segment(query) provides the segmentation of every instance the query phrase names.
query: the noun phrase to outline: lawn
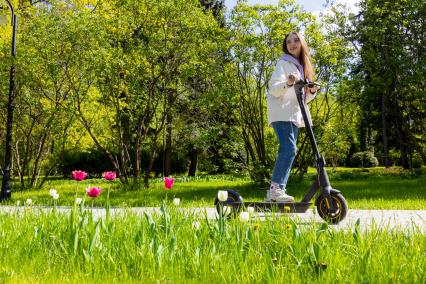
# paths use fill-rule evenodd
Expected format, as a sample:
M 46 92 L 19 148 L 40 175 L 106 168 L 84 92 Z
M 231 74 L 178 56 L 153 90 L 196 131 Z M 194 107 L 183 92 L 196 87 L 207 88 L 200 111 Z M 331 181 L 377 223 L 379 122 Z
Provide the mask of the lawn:
M 55 188 L 60 196 L 57 202 L 58 205 L 71 206 L 76 195 L 80 197 L 85 197 L 85 188 L 89 185 L 102 187 L 104 192 L 94 201 L 94 206 L 104 206 L 107 188 L 111 189 L 110 198 L 111 206 L 128 207 L 153 206 L 158 207 L 167 196 L 169 203 L 173 197 L 180 198 L 182 207 L 212 207 L 218 190 L 233 189 L 240 193 L 246 201 L 251 200 L 256 201 L 263 200 L 265 196 L 265 190 L 261 189 L 247 178 L 223 175 L 216 176 L 205 176 L 192 178 L 184 177 L 177 177 L 173 189 L 169 191 L 163 190 L 163 182 L 159 179 L 152 179 L 150 188 L 145 188 L 138 186 L 133 190 L 123 186 L 118 181 L 108 183 L 101 179 L 90 179 L 78 182 L 69 179 L 49 180 L 41 190 L 19 191 L 12 192 L 12 200 L 4 204 L 22 203 L 30 197 L 35 205 L 52 205 L 53 201 L 49 194 L 50 189 Z M 396 168 L 388 169 L 378 168 L 367 170 L 340 168 L 335 171 L 329 169 L 330 180 L 333 187 L 340 190 L 347 200 L 350 209 L 408 209 L 415 210 L 426 209 L 426 172 L 424 168 L 416 174 Z M 315 177 L 314 171 L 312 168 L 302 180 L 290 179 L 288 186 L 288 193 L 300 200 Z
M 178 177 L 172 190 L 164 191 L 162 180 L 154 180 L 150 189 L 130 190 L 116 182 L 109 184 L 99 179 L 91 179 L 79 183 L 69 180 L 50 180 L 43 189 L 23 192 L 13 192 L 10 204 L 22 203 L 30 197 L 35 205 L 53 205 L 48 191 L 54 187 L 60 195 L 57 205 L 73 205 L 72 211 L 40 210 L 38 206 L 19 206 L 14 211 L 0 214 L 0 283 L 7 283 L 142 283 L 162 282 L 173 283 L 389 283 L 425 283 L 426 252 L 426 236 L 414 225 L 395 230 L 388 227 L 377 228 L 374 224 L 362 231 L 357 221 L 351 229 L 339 230 L 322 222 L 299 222 L 284 215 L 270 215 L 262 222 L 254 215 L 248 222 L 239 218 L 210 220 L 205 217 L 167 205 L 174 196 L 181 199 L 181 206 L 211 206 L 218 190 L 231 188 L 240 192 L 246 200 L 262 200 L 264 193 L 246 178 L 227 176 L 207 176 L 198 178 Z M 330 171 L 330 178 L 334 187 L 339 188 L 347 198 L 350 208 L 426 209 L 425 194 L 426 174 L 413 174 L 396 170 L 373 169 L 369 172 L 343 169 L 334 172 Z M 167 195 L 168 203 L 161 207 L 161 212 L 139 215 L 125 209 L 119 214 L 103 219 L 92 218 L 90 205 L 75 206 L 74 196 L 85 197 L 84 189 L 89 184 L 103 187 L 104 192 L 94 202 L 96 206 L 104 206 L 107 188 L 111 186 L 111 202 L 113 206 L 131 207 L 136 206 L 160 206 Z M 300 181 L 293 179 L 289 184 L 289 192 L 300 199 L 314 177 L 311 173 Z
M 348 230 L 335 230 L 324 223 L 299 224 L 284 216 L 273 216 L 262 222 L 255 219 L 249 222 L 242 222 L 238 219 L 224 220 L 208 220 L 202 217 L 178 211 L 173 206 L 164 208 L 162 213 L 139 216 L 129 213 L 112 218 L 109 222 L 103 219 L 93 220 L 90 210 L 76 209 L 71 213 L 40 212 L 35 208 L 23 207 L 17 212 L 0 215 L 0 263 L 0 282 L 5 283 L 119 283 L 281 283 L 425 283 L 426 252 L 426 237 L 413 226 L 405 228 L 401 231 L 373 227 L 364 232 L 360 230 L 358 224 Z

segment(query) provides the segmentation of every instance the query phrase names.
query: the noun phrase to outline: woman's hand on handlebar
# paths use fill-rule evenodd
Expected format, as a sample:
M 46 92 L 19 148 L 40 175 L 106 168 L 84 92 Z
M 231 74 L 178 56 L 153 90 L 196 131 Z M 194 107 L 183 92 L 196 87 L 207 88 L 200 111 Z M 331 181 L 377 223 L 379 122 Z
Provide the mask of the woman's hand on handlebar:
M 308 85 L 306 86 L 305 87 L 305 93 L 315 94 L 318 90 L 319 92 L 320 86 L 316 85 Z
M 300 79 L 299 75 L 296 73 L 292 73 L 288 76 L 287 81 L 287 86 L 293 86 L 295 82 L 299 81 Z

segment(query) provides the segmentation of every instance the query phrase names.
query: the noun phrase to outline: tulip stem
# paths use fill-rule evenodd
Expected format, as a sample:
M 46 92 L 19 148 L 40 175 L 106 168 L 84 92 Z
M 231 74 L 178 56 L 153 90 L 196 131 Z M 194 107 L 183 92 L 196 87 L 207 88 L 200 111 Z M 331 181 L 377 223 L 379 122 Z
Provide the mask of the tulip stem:
M 75 186 L 75 198 L 77 198 L 77 188 L 78 182 L 75 181 L 76 185 Z
M 110 185 L 108 185 L 107 188 L 107 192 L 106 207 L 106 221 L 107 225 L 109 223 L 110 215 L 110 208 L 109 197 L 110 189 Z

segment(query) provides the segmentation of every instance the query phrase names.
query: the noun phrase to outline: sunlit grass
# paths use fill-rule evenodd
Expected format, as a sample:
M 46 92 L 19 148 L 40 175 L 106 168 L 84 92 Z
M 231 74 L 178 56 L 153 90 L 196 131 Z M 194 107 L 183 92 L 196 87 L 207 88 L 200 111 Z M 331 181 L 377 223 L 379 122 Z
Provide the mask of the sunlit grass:
M 0 214 L 0 283 L 40 282 L 45 283 L 99 283 L 133 282 L 208 283 L 227 282 L 238 283 L 400 283 L 422 283 L 426 281 L 425 266 L 426 237 L 415 225 L 395 229 L 373 226 L 363 229 L 357 223 L 350 229 L 338 230 L 322 222 L 301 222 L 291 219 L 286 215 L 269 216 L 263 222 L 254 217 L 247 223 L 240 222 L 238 218 L 229 220 L 209 220 L 204 216 L 167 206 L 158 214 L 135 214 L 125 208 L 137 206 L 161 206 L 166 197 L 170 206 L 173 196 L 181 199 L 181 207 L 212 207 L 218 190 L 235 189 L 247 200 L 263 200 L 265 192 L 246 178 L 230 176 L 207 176 L 198 178 L 178 177 L 173 190 L 165 191 L 161 179 L 152 180 L 150 189 L 140 187 L 133 191 L 117 182 L 108 183 L 100 179 L 92 179 L 78 183 L 70 180 L 49 180 L 42 190 L 14 191 L 8 204 L 22 203 L 14 211 Z M 348 201 L 350 209 L 426 209 L 426 175 L 395 171 L 384 172 L 380 169 L 368 172 L 343 170 L 329 173 L 332 186 L 341 190 Z M 38 206 L 54 204 L 48 190 L 55 188 L 60 195 L 57 204 L 72 206 L 75 197 L 85 197 L 85 188 L 89 185 L 103 187 L 104 193 L 94 201 L 94 206 L 105 206 L 106 190 L 111 189 L 110 200 L 112 205 L 125 209 L 109 220 L 92 218 L 90 209 L 91 201 L 86 198 L 86 205 L 67 213 L 39 210 Z M 300 199 L 313 181 L 314 175 L 309 174 L 302 180 L 291 179 L 288 191 Z M 31 198 L 35 206 L 21 206 L 27 198 Z
M 176 177 L 175 185 L 171 191 L 164 190 L 162 179 L 152 179 L 149 188 L 145 188 L 141 185 L 134 186 L 132 190 L 124 186 L 118 181 L 108 183 L 101 179 L 91 179 L 80 182 L 69 180 L 49 180 L 41 190 L 19 191 L 12 192 L 12 200 L 4 204 L 16 204 L 18 200 L 22 204 L 27 198 L 31 198 L 36 205 L 52 205 L 53 201 L 49 194 L 50 188 L 55 188 L 61 196 L 56 204 L 69 206 L 73 204 L 76 193 L 78 197 L 85 197 L 85 188 L 89 185 L 103 187 L 104 193 L 94 202 L 94 206 L 105 206 L 106 190 L 110 186 L 111 206 L 130 207 L 158 207 L 166 197 L 170 201 L 175 197 L 181 199 L 181 207 L 212 207 L 218 190 L 234 189 L 241 194 L 245 200 L 260 201 L 265 198 L 265 191 L 245 177 L 240 177 L 222 175 L 218 176 L 206 176 L 193 178 L 183 177 Z M 367 170 L 340 168 L 335 172 L 329 168 L 330 181 L 333 187 L 340 190 L 348 202 L 350 209 L 426 209 L 426 173 L 415 174 L 396 168 L 391 169 L 377 168 Z M 295 196 L 296 200 L 300 200 L 312 183 L 315 175 L 310 172 L 303 180 L 291 179 L 288 185 L 288 193 Z
M 208 220 L 202 216 L 182 213 L 171 208 L 165 208 L 162 213 L 138 215 L 127 212 L 108 221 L 92 219 L 90 210 L 79 210 L 65 214 L 40 212 L 34 208 L 22 208 L 14 213 L 0 215 L 0 282 L 5 283 L 30 282 L 53 283 L 144 282 L 197 283 L 285 283 L 387 283 L 391 282 L 424 283 L 426 262 L 426 237 L 413 226 L 397 231 L 385 228 L 378 229 L 373 227 L 364 232 L 356 225 L 348 230 L 338 231 L 322 223 L 301 224 L 286 217 L 271 217 L 261 223 L 255 218 L 247 223 L 242 223 L 237 219 L 226 221 Z

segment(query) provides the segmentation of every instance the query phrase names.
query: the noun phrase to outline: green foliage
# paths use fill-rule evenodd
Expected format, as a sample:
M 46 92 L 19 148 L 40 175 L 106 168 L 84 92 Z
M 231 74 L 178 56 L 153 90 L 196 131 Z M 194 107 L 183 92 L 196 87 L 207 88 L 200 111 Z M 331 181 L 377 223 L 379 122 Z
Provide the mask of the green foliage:
M 354 167 L 359 167 L 363 168 L 376 167 L 378 166 L 378 161 L 373 152 L 365 151 L 363 152 L 358 152 L 353 155 L 351 159 L 351 165 Z
M 425 108 L 425 99 L 421 94 L 425 83 L 422 79 L 425 75 L 424 63 L 425 36 L 424 26 L 426 6 L 425 1 L 399 1 L 365 0 L 360 2 L 361 13 L 356 17 L 351 17 L 352 21 L 351 28 L 345 27 L 345 33 L 358 46 L 360 59 L 354 69 L 356 73 L 355 80 L 360 80 L 358 98 L 362 113 L 361 122 L 361 132 L 374 133 L 370 130 L 375 130 L 377 135 L 372 135 L 373 140 L 380 140 L 380 148 L 383 152 L 383 163 L 390 165 L 389 153 L 394 147 L 400 154 L 400 161 L 405 168 L 409 168 L 409 148 L 416 144 L 415 150 L 425 161 L 424 141 L 418 138 L 425 132 L 425 122 L 424 118 Z M 368 145 L 361 145 L 361 150 L 366 150 Z
M 420 169 L 422 167 L 423 163 L 421 159 L 419 157 L 415 156 L 412 160 L 412 167 L 415 169 Z
M 148 176 L 158 152 L 158 145 L 164 126 L 164 120 L 167 114 L 172 112 L 176 101 L 190 94 L 188 80 L 196 74 L 208 78 L 211 66 L 215 67 L 214 59 L 217 46 L 218 26 L 210 13 L 205 13 L 197 1 L 176 1 L 165 2 L 113 1 L 88 5 L 75 1 L 72 6 L 62 2 L 25 6 L 21 12 L 21 25 L 19 30 L 18 95 L 15 117 L 18 128 L 15 135 L 15 155 L 17 170 L 22 181 L 25 175 L 33 175 L 34 179 L 45 170 L 46 176 L 52 172 L 42 162 L 66 152 L 93 152 L 93 148 L 98 148 L 119 173 L 125 182 L 130 174 L 138 178 L 142 169 L 146 169 Z M 148 161 L 141 161 L 141 152 L 149 148 Z M 2 50 L 6 50 L 7 37 L 1 34 Z M 56 170 L 59 164 L 52 165 Z M 28 187 L 35 186 L 32 181 Z
M 250 5 L 241 0 L 225 18 L 222 1 L 181 0 L 165 1 L 94 1 L 49 1 L 34 1 L 18 7 L 17 12 L 19 17 L 15 120 L 13 142 L 13 175 L 19 178 L 21 189 L 41 187 L 48 175 L 70 170 L 72 166 L 63 166 L 63 153 L 97 153 L 98 162 L 92 161 L 89 154 L 70 156 L 65 163 L 86 167 L 98 165 L 93 171 L 111 167 L 117 171 L 124 183 L 144 177 L 147 185 L 150 176 L 163 174 L 166 162 L 172 166 L 172 173 L 184 172 L 192 166 L 192 173 L 249 173 L 255 181 L 267 181 L 275 157 L 277 144 L 273 131 L 266 126 L 265 94 L 267 83 L 276 61 L 281 56 L 281 45 L 285 34 L 292 30 L 303 31 L 312 53 L 317 79 L 322 85 L 321 93 L 310 105 L 314 128 L 320 150 L 330 164 L 336 167 L 357 151 L 375 151 L 381 162 L 397 162 L 406 167 L 424 164 L 426 160 L 424 135 L 425 131 L 424 72 L 424 6 L 424 0 L 402 1 L 361 0 L 359 16 L 351 15 L 341 4 L 331 7 L 332 12 L 318 17 L 304 11 L 293 1 L 280 1 L 278 5 Z M 6 95 L 10 62 L 10 26 L 0 26 L 0 92 Z M 303 130 L 299 135 L 296 173 L 304 174 L 313 163 L 313 156 Z M 6 116 L 4 112 L 0 115 L 0 136 L 4 136 Z M 0 96 L 0 103 L 6 104 L 6 96 Z M 165 155 L 171 148 L 172 158 Z
M 102 152 L 95 148 L 90 151 L 86 152 L 82 152 L 74 150 L 67 151 L 60 154 L 61 158 L 61 162 L 59 168 L 61 174 L 65 177 L 69 177 L 71 172 L 74 170 L 82 170 L 87 172 L 92 176 L 101 176 L 102 173 L 113 169 L 113 165 L 108 161 L 108 157 Z

